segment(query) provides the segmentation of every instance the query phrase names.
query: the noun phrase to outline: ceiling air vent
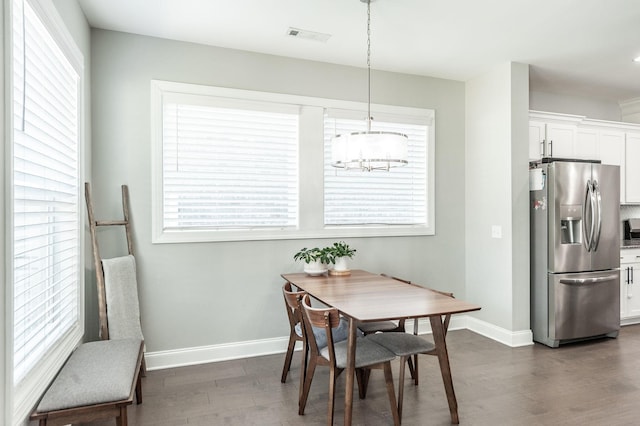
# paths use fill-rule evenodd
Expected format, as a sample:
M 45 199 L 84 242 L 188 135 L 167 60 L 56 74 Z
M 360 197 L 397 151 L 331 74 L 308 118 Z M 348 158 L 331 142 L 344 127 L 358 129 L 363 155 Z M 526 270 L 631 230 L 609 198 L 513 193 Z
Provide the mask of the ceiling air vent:
M 320 33 L 291 27 L 289 27 L 287 31 L 287 35 L 293 37 L 315 41 L 320 42 L 327 42 L 331 35 L 329 34 Z

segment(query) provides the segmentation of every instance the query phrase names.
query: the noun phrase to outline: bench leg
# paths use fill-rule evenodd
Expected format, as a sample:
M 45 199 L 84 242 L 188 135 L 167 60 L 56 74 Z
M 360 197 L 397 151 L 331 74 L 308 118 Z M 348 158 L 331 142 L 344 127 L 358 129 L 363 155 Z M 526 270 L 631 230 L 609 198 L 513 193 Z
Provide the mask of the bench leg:
M 45 418 L 43 418 L 39 420 L 39 426 L 46 426 L 47 422 L 47 419 Z
M 127 417 L 127 407 L 126 405 L 120 407 L 120 415 L 116 418 L 116 422 L 117 426 L 127 426 L 128 422 Z
M 141 377 L 142 376 L 138 375 L 135 392 L 136 396 L 136 402 L 138 405 L 142 403 L 142 388 Z

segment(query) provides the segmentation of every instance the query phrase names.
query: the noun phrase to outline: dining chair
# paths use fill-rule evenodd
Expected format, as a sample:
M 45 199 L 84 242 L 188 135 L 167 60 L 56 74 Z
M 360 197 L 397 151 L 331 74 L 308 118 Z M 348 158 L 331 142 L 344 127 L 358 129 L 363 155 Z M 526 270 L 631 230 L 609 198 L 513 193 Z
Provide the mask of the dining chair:
M 311 307 L 309 294 L 303 296 L 300 304 L 303 320 L 303 330 L 309 352 L 308 365 L 301 397 L 299 403 L 299 415 L 303 415 L 316 367 L 320 365 L 329 367 L 329 391 L 327 421 L 328 425 L 333 425 L 335 397 L 336 380 L 339 375 L 347 366 L 348 345 L 347 340 L 335 342 L 331 330 L 339 325 L 340 319 L 338 310 L 334 308 L 315 308 Z M 390 362 L 396 357 L 394 353 L 365 336 L 356 338 L 355 366 L 360 399 L 365 399 L 370 369 L 383 369 L 389 401 L 395 426 L 401 424 L 395 394 Z M 327 336 L 327 346 L 320 349 L 317 344 L 315 336 L 311 329 L 315 327 L 323 327 Z
M 401 421 L 402 416 L 403 400 L 405 369 L 405 365 L 410 361 L 412 356 L 417 357 L 418 354 L 427 353 L 435 350 L 435 345 L 422 337 L 404 332 L 398 332 L 390 333 L 387 332 L 368 335 L 367 338 L 391 351 L 400 358 L 400 364 L 398 384 L 398 395 L 397 399 L 398 409 L 398 415 Z M 417 360 L 415 360 L 415 373 L 417 376 Z
M 303 291 L 293 291 L 291 284 L 287 281 L 282 288 L 286 309 L 290 327 L 290 332 L 288 345 L 281 377 L 281 382 L 285 384 L 290 367 L 296 342 L 303 342 L 304 338 L 301 328 L 302 318 L 299 309 L 299 299 L 307 293 Z M 301 385 L 303 384 L 306 361 L 306 351 L 303 346 L 301 365 Z
M 366 323 L 359 324 L 358 328 L 362 330 L 365 335 L 381 332 L 406 332 L 405 327 L 406 319 L 399 319 L 397 324 L 393 321 L 386 321 Z M 411 357 L 407 358 L 407 362 L 409 367 L 410 373 L 415 385 L 419 385 L 418 364 L 418 352 Z M 451 317 L 451 314 L 442 316 L 445 338 L 447 333 Z M 418 286 L 409 280 L 381 273 L 380 275 L 412 285 Z M 427 288 L 430 290 L 445 296 L 453 298 L 453 293 Z M 431 344 L 433 349 L 423 352 L 422 354 L 437 356 L 435 345 Z M 418 319 L 414 319 L 413 335 L 419 335 L 418 324 Z

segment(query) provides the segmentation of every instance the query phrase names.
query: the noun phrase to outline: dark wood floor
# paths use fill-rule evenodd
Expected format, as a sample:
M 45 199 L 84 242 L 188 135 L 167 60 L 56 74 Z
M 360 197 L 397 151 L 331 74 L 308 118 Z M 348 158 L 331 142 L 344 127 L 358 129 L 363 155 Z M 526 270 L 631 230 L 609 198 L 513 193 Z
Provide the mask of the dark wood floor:
M 640 325 L 623 327 L 618 338 L 566 345 L 555 350 L 538 344 L 520 348 L 511 348 L 466 330 L 451 331 L 447 338 L 461 425 L 640 425 Z M 297 416 L 297 408 L 299 352 L 294 355 L 293 367 L 286 384 L 280 383 L 283 354 L 150 372 L 144 380 L 144 404 L 129 408 L 129 425 L 161 426 L 200 425 L 325 425 L 328 384 L 326 368 L 317 369 L 305 416 Z M 403 425 L 450 425 L 450 417 L 436 357 L 421 356 L 420 386 L 416 387 L 407 381 L 405 389 Z M 381 371 L 372 371 L 367 400 L 359 400 L 355 391 L 354 425 L 392 425 Z M 338 379 L 336 424 L 342 424 L 344 377 Z M 115 421 L 90 424 L 94 426 L 114 425 Z M 397 360 L 393 367 L 395 381 L 398 366 Z

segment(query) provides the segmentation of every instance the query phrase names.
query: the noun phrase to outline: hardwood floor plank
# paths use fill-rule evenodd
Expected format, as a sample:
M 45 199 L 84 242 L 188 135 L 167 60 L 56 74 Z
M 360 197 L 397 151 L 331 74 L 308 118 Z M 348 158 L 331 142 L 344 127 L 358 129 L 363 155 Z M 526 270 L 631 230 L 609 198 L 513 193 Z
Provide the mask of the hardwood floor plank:
M 459 406 L 460 424 L 477 426 L 514 425 L 636 425 L 640 416 L 640 325 L 623 327 L 618 338 L 577 343 L 552 349 L 538 344 L 519 348 L 511 348 L 466 330 L 450 331 L 447 340 L 454 384 Z M 287 383 L 280 383 L 283 354 L 148 372 L 143 381 L 144 404 L 129 407 L 129 425 L 134 426 L 156 426 L 253 425 L 270 426 L 325 425 L 328 389 L 328 377 L 322 370 L 316 372 L 304 416 L 297 416 L 297 405 L 300 355 L 295 352 Z M 422 356 L 420 360 L 420 385 L 416 387 L 407 379 L 404 391 L 403 425 L 450 425 L 450 416 L 436 357 Z M 353 409 L 354 425 L 392 425 L 382 374 L 374 370 L 371 376 L 366 400 L 359 400 L 356 393 Z M 343 417 L 344 377 L 339 377 L 337 385 L 336 423 L 341 424 Z M 113 422 L 94 422 L 89 426 L 107 426 Z M 394 382 L 399 368 L 396 361 L 393 365 Z

